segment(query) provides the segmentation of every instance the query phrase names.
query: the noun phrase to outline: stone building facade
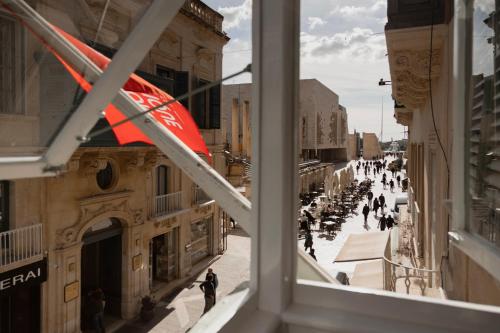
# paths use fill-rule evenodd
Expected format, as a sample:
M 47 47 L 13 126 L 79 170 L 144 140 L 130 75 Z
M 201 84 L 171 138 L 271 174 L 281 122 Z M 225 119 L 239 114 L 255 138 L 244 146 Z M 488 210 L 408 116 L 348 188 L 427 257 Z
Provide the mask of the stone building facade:
M 371 133 L 363 132 L 363 138 L 362 136 L 363 144 L 363 157 L 366 161 L 367 160 L 375 158 L 380 158 L 383 156 L 383 152 L 381 148 L 380 143 L 377 137 L 374 133 Z
M 222 212 L 186 175 L 154 146 L 139 143 L 120 146 L 111 131 L 81 146 L 73 155 L 62 173 L 56 177 L 36 178 L 0 181 L 0 243 L 0 274 L 7 274 L 44 260 L 46 275 L 38 284 L 5 292 L 0 295 L 0 309 L 3 314 L 0 331 L 79 332 L 89 327 L 89 293 L 100 287 L 106 296 L 105 313 L 110 322 L 133 318 L 139 313 L 142 297 L 150 295 L 157 299 L 170 291 L 207 265 L 213 257 L 224 251 Z M 24 102 L 0 109 L 0 155 L 27 155 L 42 151 L 67 114 L 64 109 L 76 85 L 58 62 L 53 60 L 39 42 L 6 12 L 0 10 L 0 20 L 5 31 L 11 30 L 13 39 L 1 38 L 1 49 L 11 48 L 14 67 L 22 67 L 29 75 L 22 80 L 18 92 Z M 222 49 L 229 39 L 222 30 L 223 17 L 200 1 L 188 0 L 144 60 L 136 73 L 174 96 L 220 78 L 222 74 Z M 148 5 L 148 1 L 109 2 L 97 43 L 93 43 L 106 1 L 80 1 L 76 3 L 54 0 L 29 1 L 34 9 L 50 22 L 109 56 L 117 50 Z M 225 174 L 224 142 L 220 127 L 220 88 L 216 87 L 185 102 L 198 125 L 213 158 L 213 168 Z M 14 300 L 30 298 L 30 306 Z M 6 94 L 1 94 L 2 106 L 6 106 Z M 106 125 L 102 118 L 96 128 Z M 13 78 L 18 73 L 12 68 Z
M 413 249 L 421 267 L 438 271 L 434 283 L 444 289 L 447 298 L 451 299 L 500 306 L 499 240 L 498 203 L 495 199 L 498 186 L 498 170 L 493 165 L 496 158 L 490 159 L 491 154 L 498 149 L 494 141 L 497 136 L 494 118 L 498 111 L 496 75 L 499 63 L 498 55 L 495 48 L 500 41 L 498 26 L 498 3 L 491 2 L 489 6 L 481 7 L 474 4 L 467 15 L 477 20 L 466 37 L 454 38 L 456 27 L 453 23 L 454 3 L 447 1 L 436 1 L 432 3 L 405 4 L 401 1 L 388 1 L 388 22 L 385 30 L 392 85 L 392 94 L 396 101 L 395 116 L 398 123 L 408 127 L 407 167 L 409 182 L 409 204 L 414 236 Z M 454 45 L 469 38 L 477 41 L 462 49 L 460 45 Z M 459 54 L 474 54 L 461 64 L 456 50 L 460 50 Z M 458 92 L 462 83 L 466 85 L 466 92 Z M 457 72 L 467 74 L 457 79 Z M 469 66 L 472 73 L 463 70 Z M 465 103 L 465 109 L 460 109 Z

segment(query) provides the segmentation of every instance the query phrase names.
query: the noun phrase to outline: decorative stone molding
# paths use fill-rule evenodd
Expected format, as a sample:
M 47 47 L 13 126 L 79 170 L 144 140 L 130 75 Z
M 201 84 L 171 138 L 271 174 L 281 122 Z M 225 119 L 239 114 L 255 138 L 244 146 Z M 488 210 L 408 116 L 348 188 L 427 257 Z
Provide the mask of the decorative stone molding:
M 68 227 L 60 229 L 56 231 L 56 244 L 57 248 L 64 248 L 72 245 L 77 242 L 81 241 L 83 234 L 94 224 L 108 218 L 118 218 L 124 224 L 129 226 L 134 225 L 143 224 L 145 220 L 145 213 L 143 208 L 132 209 L 129 203 L 130 191 L 121 192 L 94 196 L 89 198 L 85 198 L 80 201 L 80 215 L 76 223 Z
M 403 105 L 410 110 L 417 110 L 423 108 L 428 100 L 430 87 L 429 82 L 429 78 L 434 81 L 439 79 L 442 68 L 443 46 L 448 38 L 448 27 L 444 25 L 434 26 L 432 49 L 431 53 L 429 26 L 415 28 L 401 29 L 397 29 L 386 31 L 386 38 L 392 85 L 392 94 L 397 103 Z
M 101 170 L 105 169 L 108 161 L 108 159 L 99 157 L 93 159 L 87 160 L 83 163 L 83 167 L 82 172 L 86 175 L 94 175 L 98 173 Z
M 413 113 L 407 109 L 405 108 L 396 108 L 395 111 L 394 115 L 396 119 L 397 123 L 398 123 L 404 126 L 410 126 L 410 125 L 412 121 Z
M 146 170 L 151 169 L 158 163 L 158 157 L 156 153 L 152 153 L 154 154 L 147 154 L 144 160 L 143 166 Z
M 132 157 L 127 160 L 126 163 L 126 170 L 129 171 L 133 171 L 140 167 L 142 167 L 145 163 L 145 155 L 147 155 L 143 152 L 139 152 Z

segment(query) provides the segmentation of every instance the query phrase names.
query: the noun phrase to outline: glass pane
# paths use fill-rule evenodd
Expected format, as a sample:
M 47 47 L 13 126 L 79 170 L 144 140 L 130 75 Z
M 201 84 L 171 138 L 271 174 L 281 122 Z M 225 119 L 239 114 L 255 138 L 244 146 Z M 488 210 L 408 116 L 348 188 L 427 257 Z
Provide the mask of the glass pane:
M 471 105 L 469 120 L 470 136 L 469 146 L 470 160 L 469 166 L 470 174 L 469 182 L 470 190 L 470 222 L 469 229 L 496 245 L 500 247 L 500 166 L 498 159 L 500 152 L 500 64 L 500 59 L 498 55 L 498 44 L 500 40 L 497 33 L 499 18 L 493 3 L 475 1 L 472 30 L 473 44 L 472 56 Z

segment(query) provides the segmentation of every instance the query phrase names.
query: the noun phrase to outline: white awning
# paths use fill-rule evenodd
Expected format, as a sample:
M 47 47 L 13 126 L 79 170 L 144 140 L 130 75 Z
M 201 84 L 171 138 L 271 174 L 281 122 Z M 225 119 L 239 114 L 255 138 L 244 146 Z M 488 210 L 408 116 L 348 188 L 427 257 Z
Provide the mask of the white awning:
M 375 259 L 381 259 L 385 256 L 390 258 L 390 242 L 389 244 L 390 233 L 386 231 L 381 231 L 379 232 L 370 232 L 354 234 L 350 234 L 334 261 L 338 262 L 357 261 Z

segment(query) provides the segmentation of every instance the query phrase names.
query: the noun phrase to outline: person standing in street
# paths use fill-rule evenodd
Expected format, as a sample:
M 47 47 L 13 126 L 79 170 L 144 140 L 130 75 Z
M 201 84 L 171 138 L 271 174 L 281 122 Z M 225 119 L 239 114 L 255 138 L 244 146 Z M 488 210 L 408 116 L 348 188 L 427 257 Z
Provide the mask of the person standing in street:
M 380 206 L 379 202 L 377 198 L 375 198 L 373 204 L 373 211 L 375 211 L 375 216 L 377 216 L 378 210 Z
M 212 275 L 208 275 L 208 279 L 201 283 L 199 287 L 204 293 L 205 302 L 205 306 L 203 312 L 204 315 L 207 312 L 214 306 L 215 302 L 215 286 L 213 282 L 213 277 Z
M 368 206 L 371 210 L 372 207 L 373 193 L 371 190 L 367 192 Z
M 396 178 L 398 187 L 400 187 L 400 183 L 401 179 L 400 175 L 396 175 L 398 176 Z
M 386 229 L 387 218 L 386 220 L 385 214 L 382 213 L 382 215 L 379 220 L 378 226 L 382 232 L 383 231 Z
M 392 194 L 394 191 L 394 181 L 392 178 L 389 182 L 390 190 Z
M 367 204 L 365 204 L 362 210 L 362 214 L 364 215 L 364 224 L 366 228 L 368 216 L 370 209 Z
M 305 237 L 305 241 L 304 245 L 305 249 L 303 250 L 307 251 L 308 247 L 310 249 L 312 249 L 313 243 L 313 238 L 310 230 L 307 230 Z
M 213 276 L 212 277 L 212 281 L 214 285 L 215 288 L 214 293 L 214 306 L 216 303 L 216 290 L 218 287 L 218 279 L 217 274 L 214 273 L 212 269 L 213 268 L 208 268 L 207 274 L 206 275 L 205 280 L 208 280 L 209 275 Z

